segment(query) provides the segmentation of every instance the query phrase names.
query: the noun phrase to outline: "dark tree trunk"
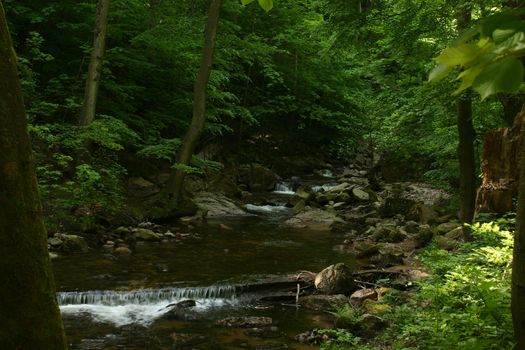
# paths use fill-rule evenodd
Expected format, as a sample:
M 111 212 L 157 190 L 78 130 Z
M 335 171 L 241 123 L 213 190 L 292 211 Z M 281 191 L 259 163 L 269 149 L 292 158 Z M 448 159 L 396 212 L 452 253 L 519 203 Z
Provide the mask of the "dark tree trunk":
M 525 117 L 525 109 L 515 117 L 513 128 L 503 128 L 489 131 L 485 134 L 483 146 L 483 151 L 481 159 L 481 171 L 483 175 L 482 183 L 477 193 L 476 208 L 477 212 L 487 212 L 504 213 L 513 210 L 513 200 L 518 194 L 519 167 L 520 159 L 519 157 L 521 144 L 523 120 Z
M 87 126 L 91 124 L 95 117 L 97 98 L 102 69 L 103 60 L 105 49 L 105 45 L 107 29 L 107 21 L 109 5 L 109 0 L 99 0 L 97 6 L 96 21 L 94 35 L 93 50 L 91 54 L 90 62 L 88 70 L 88 76 L 86 82 L 84 99 L 81 113 L 78 122 L 79 126 Z
M 471 224 L 474 217 L 476 196 L 476 168 L 474 142 L 475 138 L 472 115 L 472 101 L 470 93 L 466 91 L 459 96 L 457 103 L 457 122 L 459 138 L 458 155 L 459 159 L 460 181 L 460 219 L 462 223 Z M 457 28 L 459 32 L 464 31 L 469 26 L 471 18 L 471 9 L 469 3 L 461 2 L 457 14 Z M 468 227 L 464 226 L 463 232 L 466 238 L 469 238 L 470 234 Z
M 505 94 L 500 94 L 499 99 L 502 105 L 503 109 L 503 118 L 505 122 L 508 127 L 512 127 L 514 123 L 514 120 L 516 116 L 520 111 L 525 100 L 525 96 L 522 94 L 513 95 Z
M 512 271 L 512 286 L 511 299 L 512 297 L 511 307 L 513 320 L 514 334 L 516 345 L 514 350 L 525 350 L 525 139 L 524 134 L 525 130 L 523 124 L 521 124 L 521 140 L 520 144 L 521 148 L 519 189 L 516 228 L 514 240 L 513 262 Z
M 206 91 L 213 62 L 213 56 L 215 48 L 216 36 L 220 13 L 221 5 L 222 0 L 212 0 L 209 11 L 207 24 L 205 30 L 205 40 L 203 50 L 201 63 L 194 86 L 193 97 L 193 113 L 190 127 L 186 133 L 177 157 L 177 163 L 184 165 L 189 165 L 194 151 L 204 126 L 205 121 L 206 99 Z M 178 169 L 174 174 L 168 183 L 167 188 L 170 197 L 178 201 L 181 199 L 185 171 Z
M 0 289 L 0 348 L 5 349 L 22 349 L 26 350 L 39 349 L 67 349 L 60 313 L 57 304 L 54 283 L 47 248 L 47 237 L 44 225 L 34 169 L 25 113 L 20 84 L 16 68 L 16 59 L 8 32 L 3 7 L 0 1 L 0 196 L 0 275 L 2 279 L 2 285 Z

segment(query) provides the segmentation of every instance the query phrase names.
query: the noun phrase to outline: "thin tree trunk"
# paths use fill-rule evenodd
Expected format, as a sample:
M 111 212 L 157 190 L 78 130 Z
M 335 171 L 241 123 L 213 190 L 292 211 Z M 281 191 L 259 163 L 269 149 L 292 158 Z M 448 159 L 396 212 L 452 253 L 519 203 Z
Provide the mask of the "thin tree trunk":
M 42 214 L 33 162 L 21 89 L 16 68 L 16 59 L 7 27 L 2 3 L 0 2 L 0 192 L 0 274 L 2 281 L 0 292 L 0 347 L 4 349 L 67 349 L 60 313 L 57 305 L 54 282 L 47 247 L 47 237 L 42 218 Z
M 184 165 L 189 165 L 195 148 L 203 129 L 205 121 L 206 99 L 206 91 L 213 62 L 213 57 L 216 41 L 217 30 L 222 0 L 212 0 L 209 11 L 205 32 L 205 39 L 202 56 L 202 60 L 194 86 L 193 97 L 193 113 L 190 126 L 183 140 L 177 159 L 177 163 Z M 178 169 L 168 184 L 170 196 L 178 201 L 181 199 L 185 171 Z
M 457 122 L 459 138 L 458 155 L 459 159 L 460 181 L 460 219 L 463 224 L 470 224 L 473 220 L 475 211 L 476 191 L 476 168 L 474 142 L 475 138 L 472 115 L 472 100 L 469 91 L 460 95 L 457 102 Z M 469 4 L 463 2 L 458 9 L 457 18 L 457 29 L 460 32 L 467 28 L 471 19 L 471 9 Z M 466 239 L 470 238 L 470 231 L 468 227 L 463 226 L 463 232 Z
M 107 29 L 107 21 L 109 5 L 109 0 L 99 0 L 97 6 L 96 21 L 94 35 L 93 49 L 88 70 L 88 76 L 86 81 L 84 98 L 82 110 L 78 122 L 79 126 L 87 126 L 91 124 L 95 117 L 97 98 L 102 69 L 103 60 L 105 49 L 105 45 Z
M 525 350 L 525 127 L 522 125 L 521 135 L 522 133 L 521 143 L 519 188 L 517 214 L 513 256 L 512 277 L 511 307 L 513 320 L 514 334 L 516 345 L 514 350 Z
M 457 104 L 457 121 L 459 137 L 458 155 L 459 155 L 460 173 L 461 221 L 464 223 L 472 223 L 475 208 L 476 186 L 476 169 L 474 143 L 475 135 L 472 119 L 472 103 L 470 93 L 466 92 L 459 97 Z

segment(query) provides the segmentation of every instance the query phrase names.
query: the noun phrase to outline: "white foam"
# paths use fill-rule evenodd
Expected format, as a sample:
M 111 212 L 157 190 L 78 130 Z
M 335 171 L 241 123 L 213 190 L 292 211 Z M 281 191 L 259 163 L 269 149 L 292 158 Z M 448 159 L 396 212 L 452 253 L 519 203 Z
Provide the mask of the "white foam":
M 172 303 L 176 303 L 183 300 L 166 300 L 153 303 L 116 305 L 90 304 L 69 304 L 59 306 L 63 315 L 89 315 L 94 321 L 104 323 L 111 323 L 119 327 L 124 325 L 133 324 L 147 325 L 151 323 L 156 319 L 168 312 L 172 309 L 166 306 Z M 220 307 L 226 305 L 231 305 L 236 303 L 236 299 L 197 299 L 196 306 L 191 308 L 192 311 L 201 312 L 214 307 Z
M 246 210 L 256 212 L 268 213 L 275 212 L 280 212 L 288 210 L 287 206 L 281 205 L 274 206 L 272 205 L 266 205 L 260 206 L 251 204 L 247 204 L 246 206 Z
M 126 291 L 98 291 L 64 292 L 57 293 L 57 299 L 60 305 L 61 312 L 65 315 L 88 315 L 97 322 L 111 323 L 120 326 L 133 323 L 147 325 L 170 310 L 167 306 L 188 299 L 194 300 L 197 304 L 190 310 L 198 312 L 214 307 L 236 304 L 238 291 L 241 287 L 233 285 L 217 285 L 208 287 L 180 288 L 145 289 Z
M 291 195 L 295 194 L 295 191 L 291 188 L 289 183 L 283 182 L 276 184 L 276 189 L 272 192 L 275 193 L 280 194 Z

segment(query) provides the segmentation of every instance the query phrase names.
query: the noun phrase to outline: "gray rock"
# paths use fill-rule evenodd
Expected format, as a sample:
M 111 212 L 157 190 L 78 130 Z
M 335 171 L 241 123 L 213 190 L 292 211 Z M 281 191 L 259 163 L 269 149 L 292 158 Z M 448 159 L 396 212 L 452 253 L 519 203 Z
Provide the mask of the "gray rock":
M 330 212 L 318 209 L 306 209 L 306 210 L 293 216 L 293 217 L 285 221 L 285 225 L 291 227 L 299 228 L 303 228 L 307 227 L 316 230 L 329 230 L 334 223 L 342 221 L 341 219 L 337 217 L 335 213 Z
M 63 243 L 63 242 L 60 238 L 56 237 L 51 237 L 53 238 L 48 238 L 48 243 L 52 248 L 56 248 L 60 247 Z
M 134 237 L 138 240 L 147 241 L 159 241 L 163 238 L 162 237 L 161 235 L 149 229 L 143 228 L 137 228 L 134 233 Z
M 204 192 L 200 192 L 195 195 L 193 199 L 195 203 L 202 212 L 206 212 L 206 217 L 236 216 L 248 215 L 245 211 L 240 208 L 234 201 L 224 195 L 218 193 Z
M 434 231 L 436 235 L 443 235 L 461 226 L 461 224 L 459 223 L 452 222 L 449 222 L 441 224 L 434 228 Z
M 363 303 L 364 300 L 368 299 L 377 300 L 378 296 L 377 292 L 373 289 L 368 288 L 364 288 L 356 291 L 350 296 L 350 301 L 354 304 L 359 304 Z
M 132 251 L 128 247 L 120 246 L 121 247 L 117 247 L 114 251 L 114 253 L 120 256 L 127 256 L 131 255 Z
M 351 293 L 355 289 L 355 285 L 351 269 L 343 263 L 337 263 L 326 268 L 317 274 L 314 283 L 317 290 L 322 293 L 327 294 L 344 294 Z
M 315 294 L 302 297 L 299 300 L 299 304 L 308 309 L 318 311 L 330 311 L 336 308 L 341 308 L 348 304 L 348 299 L 344 294 L 328 295 Z
M 89 248 L 84 238 L 80 236 L 76 235 L 61 235 L 60 239 L 61 238 L 63 242 L 62 248 L 61 249 L 66 252 L 85 252 L 89 250 Z
M 131 233 L 131 230 L 127 227 L 121 226 L 117 228 L 116 228 L 114 232 L 116 234 L 121 236 L 125 236 Z
M 239 168 L 238 177 L 237 181 L 241 184 L 246 186 L 250 191 L 255 192 L 259 192 L 270 191 L 274 189 L 277 182 L 279 178 L 274 172 L 267 168 L 259 164 L 255 164 L 246 165 Z
M 358 187 L 354 187 L 352 190 L 352 193 L 353 197 L 360 201 L 369 201 L 370 199 L 370 194 L 362 189 Z

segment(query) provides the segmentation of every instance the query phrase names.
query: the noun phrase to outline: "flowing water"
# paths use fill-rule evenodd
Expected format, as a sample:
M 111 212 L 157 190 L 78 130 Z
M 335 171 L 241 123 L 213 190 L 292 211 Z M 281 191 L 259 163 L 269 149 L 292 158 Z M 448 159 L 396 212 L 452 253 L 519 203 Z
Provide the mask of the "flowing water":
M 282 298 L 290 287 L 288 276 L 301 270 L 318 271 L 335 262 L 353 263 L 352 257 L 333 251 L 333 246 L 340 242 L 340 238 L 328 232 L 284 228 L 282 223 L 291 213 L 283 206 L 250 206 L 246 209 L 257 215 L 209 220 L 206 224 L 196 226 L 193 230 L 199 236 L 179 242 L 141 243 L 134 247 L 131 256 L 119 257 L 94 249 L 87 253 L 60 257 L 53 262 L 58 291 L 58 299 L 72 349 L 170 349 L 174 348 L 203 349 L 277 349 L 280 343 L 291 349 L 313 348 L 295 342 L 294 336 L 309 329 L 329 326 L 332 321 L 329 315 L 305 310 Z M 220 327 L 215 322 L 226 317 L 242 317 L 261 316 L 271 317 L 275 327 L 263 331 Z M 169 305 L 187 300 L 195 300 L 195 307 L 180 309 Z

